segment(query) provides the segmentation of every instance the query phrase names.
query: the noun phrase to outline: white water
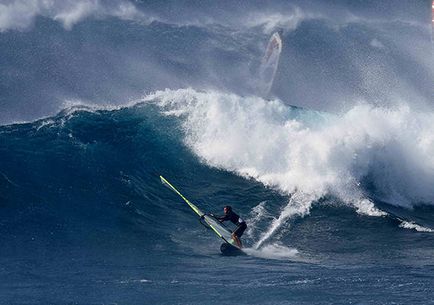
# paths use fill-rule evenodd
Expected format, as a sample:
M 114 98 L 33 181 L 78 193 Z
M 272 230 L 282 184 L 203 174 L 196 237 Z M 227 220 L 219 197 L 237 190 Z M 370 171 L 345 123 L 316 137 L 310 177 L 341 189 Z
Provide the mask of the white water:
M 433 233 L 434 231 L 433 229 L 427 228 L 419 225 L 413 222 L 411 222 L 403 221 L 400 225 L 400 227 L 407 229 L 411 229 L 415 230 L 419 232 L 422 232 Z
M 302 216 L 308 214 L 313 202 L 326 195 L 334 195 L 346 204 L 354 206 L 359 213 L 375 216 L 385 215 L 376 208 L 366 195 L 375 189 L 375 196 L 393 204 L 408 207 L 421 202 L 434 204 L 434 113 L 413 112 L 406 104 L 391 110 L 361 104 L 340 115 L 323 114 L 305 110 L 297 110 L 285 105 L 280 100 L 267 101 L 257 97 L 245 97 L 217 92 L 200 92 L 190 89 L 160 91 L 146 97 L 144 101 L 156 101 L 166 114 L 181 117 L 186 136 L 185 143 L 208 165 L 231 171 L 244 176 L 252 177 L 266 185 L 292 196 L 287 205 L 281 209 L 281 214 L 273 220 L 256 245 L 258 247 L 276 232 L 283 223 L 293 216 Z M 363 180 L 369 181 L 369 191 L 363 188 Z
M 256 249 L 249 248 L 243 249 L 246 253 L 252 256 L 269 259 L 288 260 L 300 260 L 303 258 L 299 257 L 299 253 L 297 249 L 287 247 L 281 244 L 272 244 L 264 246 L 260 249 Z

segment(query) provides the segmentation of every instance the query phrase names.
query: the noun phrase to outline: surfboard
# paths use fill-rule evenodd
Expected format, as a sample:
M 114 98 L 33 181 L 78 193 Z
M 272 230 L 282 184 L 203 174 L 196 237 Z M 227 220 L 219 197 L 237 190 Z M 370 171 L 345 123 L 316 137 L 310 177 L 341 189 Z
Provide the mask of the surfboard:
M 162 176 L 160 176 L 160 179 L 163 184 L 182 198 L 185 203 L 200 217 L 202 224 L 202 220 L 205 222 L 206 226 L 210 228 L 214 233 L 224 241 L 220 248 L 222 253 L 228 255 L 234 255 L 245 254 L 232 238 L 232 232 L 215 218 L 213 215 L 207 214 L 202 211 L 194 204 L 190 201 L 183 195 L 166 179 Z

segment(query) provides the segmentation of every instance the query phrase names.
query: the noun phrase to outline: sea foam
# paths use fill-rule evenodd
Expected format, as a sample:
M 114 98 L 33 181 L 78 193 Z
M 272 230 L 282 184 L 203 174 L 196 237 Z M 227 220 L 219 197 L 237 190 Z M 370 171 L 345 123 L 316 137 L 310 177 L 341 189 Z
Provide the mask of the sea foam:
M 345 204 L 354 206 L 358 213 L 382 217 L 383 212 L 377 209 L 370 198 L 375 197 L 395 205 L 410 208 L 419 203 L 434 204 L 434 133 L 434 113 L 415 112 L 408 105 L 401 105 L 393 109 L 380 108 L 361 103 L 341 115 L 316 112 L 289 106 L 278 100 L 266 100 L 253 96 L 244 97 L 215 91 L 199 92 L 192 89 L 159 91 L 143 99 L 156 102 L 165 114 L 180 117 L 185 134 L 185 143 L 206 164 L 255 179 L 270 187 L 290 196 L 287 206 L 282 208 L 279 216 L 275 218 L 256 246 L 260 246 L 266 240 L 289 218 L 308 214 L 313 202 L 327 195 L 335 196 Z

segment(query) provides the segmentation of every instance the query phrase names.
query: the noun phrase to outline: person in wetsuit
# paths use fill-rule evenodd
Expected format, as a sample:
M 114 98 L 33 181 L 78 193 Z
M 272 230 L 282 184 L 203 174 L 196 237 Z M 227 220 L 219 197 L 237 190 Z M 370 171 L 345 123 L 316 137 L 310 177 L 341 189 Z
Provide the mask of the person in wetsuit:
M 224 215 L 219 217 L 216 217 L 217 220 L 221 222 L 226 221 L 230 221 L 236 225 L 237 225 L 237 228 L 233 231 L 232 236 L 233 240 L 234 239 L 240 249 L 242 246 L 242 244 L 240 239 L 245 230 L 246 230 L 247 226 L 246 222 L 242 219 L 237 214 L 233 212 L 231 206 L 225 206 L 224 209 Z

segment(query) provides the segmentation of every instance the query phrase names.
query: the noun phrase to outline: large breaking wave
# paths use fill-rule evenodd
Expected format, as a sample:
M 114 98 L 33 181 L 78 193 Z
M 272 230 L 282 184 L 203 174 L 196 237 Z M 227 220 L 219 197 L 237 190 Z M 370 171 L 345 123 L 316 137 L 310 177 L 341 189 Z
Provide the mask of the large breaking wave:
M 3 145 L 0 149 L 4 162 L 0 178 L 3 200 L 18 209 L 22 202 L 41 201 L 43 207 L 61 218 L 79 217 L 70 215 L 69 208 L 84 200 L 91 203 L 80 212 L 94 214 L 105 197 L 112 206 L 106 213 L 116 213 L 117 208 L 134 212 L 132 220 L 155 234 L 170 234 L 167 228 L 160 228 L 161 217 L 177 225 L 189 223 L 192 219 L 182 207 L 171 203 L 174 199 L 158 183 L 158 175 L 163 174 L 181 184 L 181 189 L 205 210 L 218 211 L 221 203 L 218 194 L 231 201 L 238 196 L 234 203 L 249 222 L 248 243 L 262 252 L 251 249 L 253 255 L 269 257 L 275 251 L 278 258 L 297 255 L 297 250 L 286 248 L 285 235 L 293 220 L 310 214 L 315 204 L 321 202 L 342 208 L 353 207 L 360 215 L 377 216 L 387 215 L 377 203 L 384 202 L 397 208 L 411 209 L 420 205 L 434 205 L 434 192 L 431 187 L 434 180 L 434 138 L 432 133 L 434 113 L 416 111 L 405 105 L 389 109 L 360 104 L 341 114 L 333 114 L 289 106 L 279 100 L 266 100 L 253 96 L 243 96 L 215 91 L 198 91 L 191 89 L 158 91 L 123 107 L 75 106 L 51 117 L 31 123 L 3 126 L 0 131 Z M 222 177 L 219 172 L 232 173 L 251 180 L 252 187 L 233 188 L 227 176 Z M 284 199 L 267 201 L 268 196 L 252 188 L 255 180 Z M 398 225 L 404 228 L 431 232 L 430 228 L 421 226 L 408 218 Z M 218 199 L 207 199 L 213 193 Z
M 161 91 L 146 97 L 145 101 L 155 101 L 167 115 L 180 117 L 185 134 L 185 142 L 196 155 L 208 165 L 234 172 L 243 176 L 253 178 L 292 197 L 258 243 L 259 246 L 265 240 L 289 218 L 296 215 L 306 215 L 314 202 L 326 196 L 336 197 L 344 204 L 354 206 L 359 213 L 375 216 L 386 214 L 375 207 L 373 200 L 378 199 L 397 206 L 411 208 L 419 204 L 433 205 L 434 201 L 434 191 L 432 187 L 434 180 L 434 137 L 432 133 L 434 125 L 434 113 L 413 111 L 409 106 L 404 104 L 392 109 L 375 107 L 362 103 L 341 114 L 322 113 L 288 106 L 278 100 L 269 101 L 256 97 L 244 97 L 216 92 L 198 92 L 190 89 Z

